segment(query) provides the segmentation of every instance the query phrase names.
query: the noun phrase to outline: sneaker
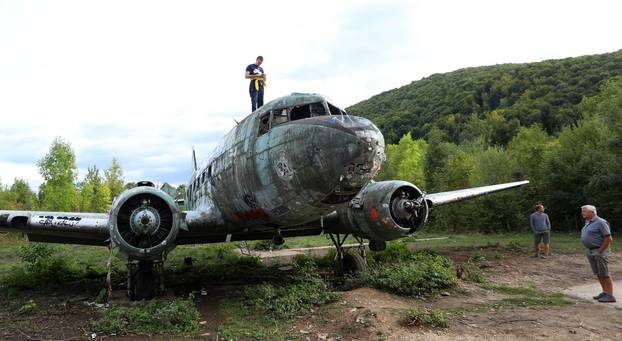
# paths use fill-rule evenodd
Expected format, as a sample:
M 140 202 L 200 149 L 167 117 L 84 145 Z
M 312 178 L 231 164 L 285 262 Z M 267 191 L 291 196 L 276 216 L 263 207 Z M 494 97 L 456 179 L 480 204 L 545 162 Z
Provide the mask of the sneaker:
M 546 259 L 548 257 L 544 255 L 540 255 L 541 260 L 542 259 Z
M 604 293 L 606 294 L 602 297 L 598 299 L 598 302 L 605 303 L 611 303 L 616 302 L 616 301 L 615 297 L 606 293 Z
M 593 297 L 593 299 L 597 300 L 601 298 L 606 295 L 608 295 L 604 292 L 602 292 L 596 296 Z
M 536 255 L 532 256 L 532 258 L 539 258 L 539 255 L 538 254 L 534 254 Z

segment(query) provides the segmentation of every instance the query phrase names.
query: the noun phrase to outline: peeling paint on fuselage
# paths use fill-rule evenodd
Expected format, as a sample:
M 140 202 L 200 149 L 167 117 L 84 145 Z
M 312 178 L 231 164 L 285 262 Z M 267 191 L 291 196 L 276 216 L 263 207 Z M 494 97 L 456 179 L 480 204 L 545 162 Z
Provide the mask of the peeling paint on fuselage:
M 260 132 L 260 118 L 269 112 L 312 103 L 326 103 L 326 99 L 321 96 L 312 94 L 292 94 L 269 103 L 247 117 L 234 127 L 218 147 L 205 167 L 194 173 L 188 188 L 186 202 L 189 210 L 194 211 L 185 219 L 191 229 L 209 230 L 215 233 L 236 233 L 252 231 L 263 231 L 297 225 L 318 219 L 346 202 L 368 183 L 377 172 L 384 157 L 384 139 L 378 129 L 368 120 L 343 114 L 318 116 L 291 121 L 273 127 L 266 132 Z M 325 201 L 332 196 L 338 200 Z

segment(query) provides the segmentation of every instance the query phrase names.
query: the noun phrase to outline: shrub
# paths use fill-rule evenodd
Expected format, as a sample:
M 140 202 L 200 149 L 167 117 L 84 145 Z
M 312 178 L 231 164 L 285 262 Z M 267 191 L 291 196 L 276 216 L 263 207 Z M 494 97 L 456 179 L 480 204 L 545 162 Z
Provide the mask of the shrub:
M 338 296 L 330 290 L 326 283 L 317 273 L 317 267 L 311 258 L 305 257 L 297 257 L 294 265 L 293 274 L 290 280 L 294 283 L 286 286 L 279 286 L 267 283 L 255 286 L 245 288 L 241 294 L 241 298 L 246 305 L 263 312 L 274 318 L 280 319 L 284 318 L 286 319 L 291 318 L 309 309 L 314 305 L 318 305 L 333 301 Z
M 135 302 L 128 306 L 118 306 L 112 307 L 105 311 L 104 316 L 98 320 L 91 322 L 91 326 L 95 331 L 107 334 L 116 334 L 120 335 L 135 334 L 157 334 L 161 333 L 174 334 L 180 334 L 193 333 L 199 331 L 199 321 L 200 315 L 196 308 L 193 295 L 185 299 L 177 299 L 170 301 L 145 301 Z
M 65 259 L 55 254 L 57 250 L 44 244 L 32 243 L 18 248 L 18 254 L 23 261 L 26 262 L 25 266 L 16 266 L 11 269 L 3 279 L 3 286 L 21 289 L 28 289 L 56 287 L 75 279 L 77 275 L 75 270 L 71 268 Z
M 21 260 L 27 263 L 32 265 L 44 260 L 49 259 L 57 250 L 46 244 L 36 243 L 30 243 L 23 246 L 18 247 L 17 253 Z
M 369 273 L 363 275 L 367 284 L 380 289 L 393 293 L 406 296 L 416 296 L 435 292 L 439 290 L 451 287 L 457 283 L 457 279 L 454 272 L 452 261 L 447 257 L 421 252 L 411 256 L 407 262 L 392 264 L 383 264 L 373 267 Z
M 370 258 L 375 262 L 384 263 L 390 263 L 394 262 L 403 261 L 409 259 L 412 254 L 412 252 L 408 249 L 406 244 L 398 241 L 399 242 L 389 242 L 385 250 L 381 251 L 371 252 L 369 254 Z
M 467 262 L 463 263 L 459 266 L 457 271 L 460 273 L 460 279 L 471 282 L 483 284 L 489 282 L 483 274 L 479 266 L 470 260 Z
M 439 310 L 427 310 L 413 309 L 405 312 L 404 324 L 409 325 L 423 326 L 427 326 L 441 328 L 448 328 L 448 322 L 443 311 Z
M 37 312 L 38 308 L 37 304 L 31 299 L 29 301 L 20 307 L 19 312 L 20 314 L 29 315 L 35 314 Z

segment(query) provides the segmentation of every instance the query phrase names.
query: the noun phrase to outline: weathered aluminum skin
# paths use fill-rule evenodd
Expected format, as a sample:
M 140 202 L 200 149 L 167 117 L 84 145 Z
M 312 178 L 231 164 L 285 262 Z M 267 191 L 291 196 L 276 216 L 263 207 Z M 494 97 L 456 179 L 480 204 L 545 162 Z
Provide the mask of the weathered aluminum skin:
M 427 219 L 427 205 L 423 207 L 418 218 L 406 223 L 397 221 L 397 217 L 393 211 L 395 200 L 399 200 L 395 195 L 402 190 L 411 193 L 413 199 L 422 198 L 423 192 L 407 181 L 384 181 L 371 183 L 361 191 L 353 201 L 352 205 L 345 206 L 338 209 L 334 218 L 325 222 L 325 230 L 341 233 L 352 233 L 375 241 L 388 241 L 411 235 L 421 228 Z
M 519 181 L 510 183 L 479 187 L 460 190 L 436 193 L 426 195 L 426 199 L 430 204 L 430 206 L 435 206 L 458 202 L 481 195 L 493 193 L 500 191 L 518 187 L 528 184 L 530 181 Z
M 190 195 L 185 201 L 191 210 L 187 212 L 187 222 L 190 232 L 205 236 L 210 233 L 233 234 L 233 240 L 244 239 L 244 234 L 251 236 L 264 231 L 299 229 L 298 225 L 315 220 L 333 211 L 347 202 L 368 183 L 378 171 L 384 158 L 384 139 L 378 129 L 367 119 L 342 115 L 313 117 L 289 122 L 274 127 L 264 134 L 259 133 L 259 118 L 271 109 L 325 101 L 322 96 L 295 94 L 271 102 L 242 121 L 225 138 L 225 142 L 217 148 L 214 156 L 203 169 L 195 173 L 188 187 Z M 328 202 L 324 199 L 334 193 L 346 193 L 341 202 Z M 317 227 L 312 233 L 319 233 Z
M 76 240 L 81 244 L 98 245 L 105 245 L 105 242 L 108 238 L 108 232 L 107 228 L 108 220 L 108 213 L 82 213 L 60 212 L 36 211 L 0 211 L 0 231 L 19 232 L 27 234 L 30 240 L 34 241 L 51 242 L 64 242 L 63 237 L 69 242 Z

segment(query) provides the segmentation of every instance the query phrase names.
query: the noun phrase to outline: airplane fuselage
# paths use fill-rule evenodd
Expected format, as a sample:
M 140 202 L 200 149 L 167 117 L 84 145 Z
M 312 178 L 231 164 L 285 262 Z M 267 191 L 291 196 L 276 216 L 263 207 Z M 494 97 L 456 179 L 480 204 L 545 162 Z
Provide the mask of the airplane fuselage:
M 379 170 L 384 158 L 384 139 L 377 127 L 367 119 L 351 116 L 329 103 L 324 97 L 313 94 L 293 94 L 268 103 L 237 124 L 216 149 L 212 157 L 203 168 L 194 172 L 187 188 L 186 198 L 187 208 L 195 212 L 207 212 L 202 216 L 218 220 L 224 231 L 209 231 L 213 233 L 253 233 L 291 227 L 319 219 L 350 200 L 368 183 Z M 199 216 L 188 221 L 189 228 L 199 229 L 209 223 Z

